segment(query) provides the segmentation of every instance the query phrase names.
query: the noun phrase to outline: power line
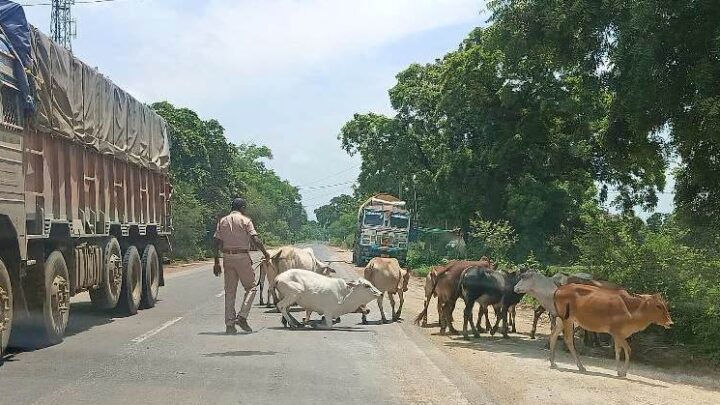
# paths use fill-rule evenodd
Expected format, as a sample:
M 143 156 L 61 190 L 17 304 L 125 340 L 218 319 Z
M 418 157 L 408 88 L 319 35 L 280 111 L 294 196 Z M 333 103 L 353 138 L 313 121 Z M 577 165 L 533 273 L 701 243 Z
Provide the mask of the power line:
M 314 181 L 308 183 L 304 186 L 300 186 L 301 188 L 313 185 L 323 181 L 339 175 L 360 167 L 362 165 L 354 165 L 352 166 L 347 168 L 340 171 L 339 172 L 328 175 Z
M 317 190 L 348 185 L 355 183 L 355 180 L 351 180 L 353 181 L 348 181 L 339 183 L 323 185 L 318 186 L 302 187 L 297 187 L 301 190 Z
M 102 3 L 118 1 L 119 0 L 78 0 L 73 3 L 74 4 L 89 4 Z M 45 6 L 53 6 L 54 2 L 52 3 L 20 3 L 20 5 L 24 7 Z

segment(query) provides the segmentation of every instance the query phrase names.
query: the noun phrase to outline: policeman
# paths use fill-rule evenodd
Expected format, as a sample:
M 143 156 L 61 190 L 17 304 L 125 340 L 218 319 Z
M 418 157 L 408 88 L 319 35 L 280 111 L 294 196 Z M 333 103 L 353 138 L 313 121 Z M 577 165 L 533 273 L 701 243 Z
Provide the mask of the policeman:
M 257 291 L 250 253 L 251 242 L 260 249 L 267 260 L 269 260 L 269 255 L 260 239 L 250 218 L 245 215 L 246 201 L 241 198 L 235 198 L 232 203 L 232 212 L 219 220 L 214 237 L 214 249 L 215 263 L 213 269 L 214 276 L 219 276 L 222 272 L 219 259 L 219 251 L 223 252 L 225 303 L 225 321 L 227 334 L 237 334 L 236 324 L 246 332 L 253 332 L 246 321 Z M 236 318 L 235 305 L 238 281 L 242 283 L 245 293 L 240 311 Z

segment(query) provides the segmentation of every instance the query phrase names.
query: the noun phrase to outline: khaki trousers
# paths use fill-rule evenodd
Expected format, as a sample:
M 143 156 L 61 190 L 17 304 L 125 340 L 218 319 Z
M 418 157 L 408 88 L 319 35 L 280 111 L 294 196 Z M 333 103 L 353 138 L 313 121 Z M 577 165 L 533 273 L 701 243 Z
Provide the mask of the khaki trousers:
M 242 253 L 238 254 L 226 254 L 223 259 L 225 300 L 225 325 L 234 325 L 236 318 L 235 305 L 238 282 L 242 283 L 245 293 L 239 313 L 236 314 L 247 319 L 249 313 L 256 294 L 257 288 L 255 282 L 255 275 L 252 266 L 252 261 L 248 253 Z

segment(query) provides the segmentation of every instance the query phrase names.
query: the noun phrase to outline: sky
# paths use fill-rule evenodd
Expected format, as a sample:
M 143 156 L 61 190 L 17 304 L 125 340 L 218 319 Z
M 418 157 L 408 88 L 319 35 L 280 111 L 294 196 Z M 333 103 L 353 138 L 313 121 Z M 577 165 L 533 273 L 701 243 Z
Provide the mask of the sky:
M 352 193 L 352 184 L 359 174 L 360 158 L 346 155 L 337 139 L 341 126 L 356 113 L 374 112 L 393 114 L 386 91 L 395 84 L 395 75 L 413 62 L 428 63 L 455 49 L 472 28 L 487 23 L 483 0 L 117 0 L 104 3 L 73 5 L 73 15 L 77 22 L 77 37 L 73 42 L 73 52 L 90 66 L 95 66 L 118 85 L 145 103 L 166 100 L 177 106 L 192 108 L 204 119 L 216 118 L 225 128 L 227 137 L 234 143 L 254 143 L 270 146 L 275 157 L 268 163 L 278 174 L 300 188 L 306 210 L 314 218 L 312 211 L 340 193 Z M 46 6 L 25 7 L 28 21 L 48 33 L 51 8 Z M 663 194 L 657 211 L 671 210 L 672 195 Z M 24 4 L 46 4 L 50 0 L 22 0 Z

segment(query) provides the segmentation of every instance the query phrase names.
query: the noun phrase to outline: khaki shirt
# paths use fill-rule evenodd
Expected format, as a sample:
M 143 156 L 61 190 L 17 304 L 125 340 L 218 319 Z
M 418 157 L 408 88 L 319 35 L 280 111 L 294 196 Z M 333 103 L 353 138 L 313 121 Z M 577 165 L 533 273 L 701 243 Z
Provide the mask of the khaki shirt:
M 245 249 L 250 250 L 251 246 L 251 237 L 258 234 L 257 233 L 251 219 L 238 211 L 234 211 L 219 220 L 214 237 L 223 242 L 223 249 Z

